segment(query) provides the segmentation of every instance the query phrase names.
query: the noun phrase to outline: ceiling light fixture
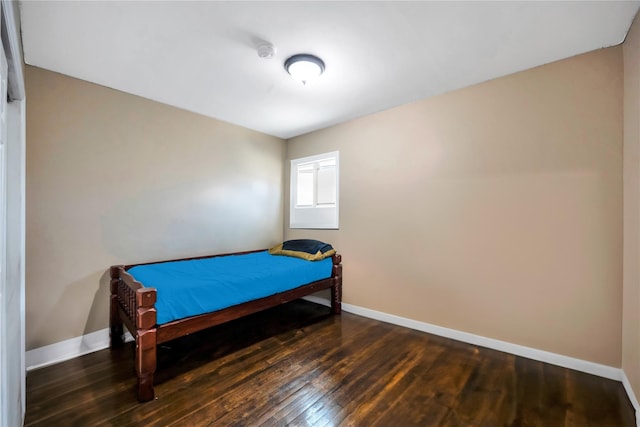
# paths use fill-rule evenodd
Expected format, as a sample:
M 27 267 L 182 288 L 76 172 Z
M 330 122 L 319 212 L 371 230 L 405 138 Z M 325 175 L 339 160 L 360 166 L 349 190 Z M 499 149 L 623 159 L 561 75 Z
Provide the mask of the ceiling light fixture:
M 313 55 L 307 54 L 298 54 L 293 56 L 292 56 L 285 61 L 284 66 L 286 70 L 295 80 L 299 81 L 304 85 L 310 81 L 320 76 L 325 71 L 325 64 L 321 59 Z

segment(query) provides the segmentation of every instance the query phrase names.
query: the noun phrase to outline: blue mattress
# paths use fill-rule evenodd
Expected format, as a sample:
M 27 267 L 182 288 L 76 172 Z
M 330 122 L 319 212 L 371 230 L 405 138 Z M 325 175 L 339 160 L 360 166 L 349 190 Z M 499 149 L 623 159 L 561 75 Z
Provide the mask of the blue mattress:
M 311 282 L 331 277 L 332 267 L 332 259 L 328 258 L 320 261 L 312 261 L 286 256 L 271 255 L 266 251 L 253 253 L 193 260 L 159 263 L 132 267 L 127 271 L 145 287 L 157 288 L 157 321 L 159 325 L 183 318 L 215 311 L 249 301 L 273 295 L 277 293 L 293 289 Z

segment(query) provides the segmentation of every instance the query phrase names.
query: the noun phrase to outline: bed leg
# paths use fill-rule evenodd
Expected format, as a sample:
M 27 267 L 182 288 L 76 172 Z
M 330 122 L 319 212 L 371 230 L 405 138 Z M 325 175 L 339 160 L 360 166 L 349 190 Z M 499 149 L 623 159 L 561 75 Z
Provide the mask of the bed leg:
M 123 335 L 124 333 L 122 320 L 119 314 L 118 293 L 119 275 L 119 271 L 117 267 L 112 267 L 110 271 L 111 280 L 110 285 L 110 348 L 116 348 L 120 347 L 124 344 Z
M 334 283 L 331 289 L 331 313 L 337 315 L 341 313 L 342 286 L 342 264 L 338 264 L 334 266 L 334 274 L 333 272 L 334 279 Z
M 332 314 L 336 314 L 337 315 L 341 313 L 341 304 L 340 289 L 336 286 L 334 285 L 331 289 L 331 310 Z
M 156 329 L 138 331 L 136 339 L 136 371 L 138 379 L 137 394 L 139 402 L 143 402 L 153 400 L 155 396 L 154 387 L 154 375 L 156 368 Z
M 123 335 L 124 333 L 122 320 L 120 319 L 118 311 L 118 304 L 116 295 L 112 295 L 111 298 L 110 328 L 110 346 L 112 349 L 122 347 L 124 343 Z

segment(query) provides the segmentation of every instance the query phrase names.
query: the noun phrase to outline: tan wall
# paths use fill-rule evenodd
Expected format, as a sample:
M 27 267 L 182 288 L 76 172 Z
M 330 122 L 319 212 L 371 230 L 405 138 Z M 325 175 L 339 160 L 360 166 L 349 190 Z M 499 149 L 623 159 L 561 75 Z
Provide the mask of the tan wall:
M 27 185 L 26 346 L 28 350 L 108 327 L 108 266 L 117 264 L 267 247 L 282 240 L 283 207 L 283 163 L 286 143 L 282 140 L 120 92 L 32 67 L 27 67 Z
M 624 44 L 624 198 L 624 245 L 623 312 L 622 368 L 627 376 L 636 396 L 640 396 L 640 207 L 640 23 L 637 17 L 628 34 Z
M 285 238 L 311 236 L 332 242 L 344 256 L 344 299 L 347 303 L 505 341 L 617 367 L 621 366 L 622 267 L 622 49 L 618 47 L 590 53 L 358 119 L 290 140 L 287 145 L 288 159 L 335 150 L 340 150 L 341 212 L 340 231 L 285 230 Z

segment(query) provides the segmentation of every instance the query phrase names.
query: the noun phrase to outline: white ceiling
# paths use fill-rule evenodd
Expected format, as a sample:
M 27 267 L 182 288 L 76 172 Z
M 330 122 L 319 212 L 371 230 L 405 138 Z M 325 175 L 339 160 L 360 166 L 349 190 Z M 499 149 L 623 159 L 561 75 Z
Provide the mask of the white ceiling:
M 468 2 L 386 1 L 157 1 L 24 1 L 20 2 L 25 63 L 40 67 L 185 109 L 283 138 L 289 138 L 364 115 L 596 49 L 622 43 L 640 4 L 636 1 L 476 1 Z M 306 87 L 290 78 L 282 66 L 286 58 L 296 53 L 312 53 L 322 58 L 327 66 L 324 76 Z M 272 59 L 258 58 L 256 47 L 262 40 L 272 42 L 278 51 Z

